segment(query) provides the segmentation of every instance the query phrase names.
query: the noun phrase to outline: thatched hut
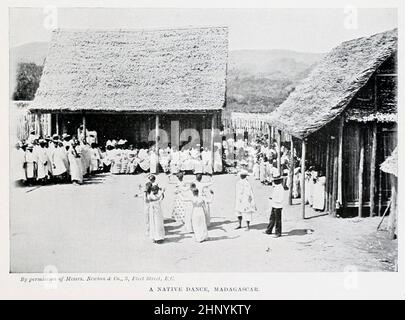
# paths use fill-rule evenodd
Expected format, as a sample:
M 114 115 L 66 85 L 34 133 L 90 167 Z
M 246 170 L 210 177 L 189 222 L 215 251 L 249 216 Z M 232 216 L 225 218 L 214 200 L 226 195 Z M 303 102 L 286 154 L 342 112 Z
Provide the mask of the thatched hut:
M 398 195 L 398 152 L 396 147 L 392 154 L 382 163 L 380 167 L 381 171 L 385 172 L 385 173 L 389 174 L 391 183 L 391 189 L 390 210 L 390 214 L 388 224 L 389 238 L 394 239 L 397 234 L 397 223 L 398 207 L 397 203 Z
M 75 133 L 80 124 L 98 132 L 99 142 L 103 143 L 108 139 L 125 138 L 131 143 L 143 143 L 160 138 L 161 143 L 186 141 L 191 135 L 194 140 L 203 142 L 207 135 L 203 131 L 210 133 L 219 125 L 221 111 L 225 102 L 228 43 L 228 31 L 226 27 L 208 27 L 159 30 L 57 30 L 53 33 L 39 88 L 29 110 L 38 114 L 50 113 L 52 117 L 52 132 L 65 133 Z
M 383 207 L 387 205 L 391 190 L 391 184 L 387 174 L 376 169 L 393 150 L 397 143 L 397 29 L 367 37 L 352 40 L 343 43 L 328 53 L 307 78 L 300 83 L 285 102 L 271 114 L 270 124 L 302 140 L 303 159 L 320 166 L 326 171 L 326 210 L 334 216 L 340 207 L 347 213 L 352 208 L 357 208 L 359 216 L 367 215 L 369 210 L 370 215 L 381 214 Z

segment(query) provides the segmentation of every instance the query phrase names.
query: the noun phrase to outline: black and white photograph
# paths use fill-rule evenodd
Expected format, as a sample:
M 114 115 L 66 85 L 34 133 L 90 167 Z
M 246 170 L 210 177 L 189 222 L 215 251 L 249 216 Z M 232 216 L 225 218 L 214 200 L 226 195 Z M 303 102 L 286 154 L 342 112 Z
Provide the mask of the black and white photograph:
M 0 135 L 6 144 L 1 166 L 5 171 L 0 225 L 3 231 L 1 254 L 8 278 L 22 289 L 40 285 L 51 296 L 58 286 L 91 286 L 100 298 L 103 282 L 134 289 L 138 297 L 201 297 L 235 293 L 255 298 L 277 293 L 276 278 L 289 280 L 279 294 L 292 296 L 307 291 L 306 298 L 322 294 L 321 287 L 328 289 L 327 277 L 335 277 L 329 288 L 341 297 L 362 293 L 379 294 L 369 289 L 399 275 L 402 265 L 399 255 L 401 193 L 399 173 L 400 92 L 400 8 L 392 5 L 365 6 L 343 3 L 328 7 L 283 6 L 221 7 L 185 6 L 87 5 L 59 5 L 54 1 L 7 6 L 7 40 L 1 39 L 8 67 L 1 96 L 5 102 Z M 363 280 L 377 273 L 382 276 L 373 282 Z M 290 290 L 303 281 L 298 292 Z M 57 283 L 47 282 L 53 275 Z
M 397 56 L 398 38 L 396 9 L 349 8 L 333 9 L 143 9 L 70 8 L 10 8 L 10 213 L 10 273 L 40 273 L 49 268 L 65 273 L 101 272 L 342 272 L 350 266 L 362 271 L 397 272 Z

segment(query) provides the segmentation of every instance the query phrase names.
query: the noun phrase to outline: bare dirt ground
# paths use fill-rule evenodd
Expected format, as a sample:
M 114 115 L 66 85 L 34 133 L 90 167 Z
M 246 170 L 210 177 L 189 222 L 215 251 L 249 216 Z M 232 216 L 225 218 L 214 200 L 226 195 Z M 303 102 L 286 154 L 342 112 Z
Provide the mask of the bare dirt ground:
M 234 191 L 237 177 L 233 175 L 214 176 L 215 199 L 212 208 L 212 225 L 209 230 L 210 241 L 196 244 L 192 234 L 184 234 L 181 226 L 171 219 L 174 184 L 168 184 L 168 179 L 164 174 L 158 177 L 159 184 L 166 187 L 167 195 L 162 205 L 166 219 L 165 224 L 167 238 L 163 244 L 154 244 L 145 234 L 145 221 L 142 198 L 134 197 L 138 184 L 144 181 L 145 175 L 127 176 L 101 174 L 88 179 L 83 186 L 63 185 L 54 185 L 13 189 L 10 196 L 10 230 L 11 272 L 43 272 L 47 266 L 55 266 L 59 272 L 278 272 L 313 272 L 324 271 L 343 272 L 349 267 L 362 271 L 395 271 L 397 255 L 397 241 L 388 240 L 385 231 L 375 231 L 381 218 L 334 218 L 307 210 L 308 219 L 302 220 L 300 205 L 286 206 L 283 212 L 283 237 L 277 239 L 264 233 L 269 217 L 268 198 L 271 188 L 250 179 L 254 188 L 258 211 L 254 218 L 251 231 L 235 230 L 236 220 L 234 209 Z M 192 180 L 193 176 L 187 176 L 185 180 Z

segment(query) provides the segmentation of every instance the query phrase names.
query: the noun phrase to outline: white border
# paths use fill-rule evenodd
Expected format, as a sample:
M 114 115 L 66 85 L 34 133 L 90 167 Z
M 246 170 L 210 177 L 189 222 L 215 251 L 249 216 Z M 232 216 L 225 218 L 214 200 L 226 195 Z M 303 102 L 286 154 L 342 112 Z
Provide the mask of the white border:
M 399 57 L 403 57 L 402 29 L 404 30 L 404 1 L 305 1 L 234 1 L 211 0 L 195 1 L 165 1 L 161 0 L 149 1 L 88 1 L 83 0 L 43 1 L 7 1 L 0 3 L 0 39 L 1 43 L 0 66 L 0 95 L 1 99 L 0 124 L 0 148 L 1 152 L 0 167 L 0 298 L 13 299 L 169 299 L 362 299 L 403 299 L 405 295 L 405 281 L 402 255 L 403 246 L 399 243 L 399 273 L 360 273 L 356 274 L 332 273 L 233 273 L 170 274 L 177 280 L 164 284 L 174 286 L 195 286 L 199 285 L 210 286 L 257 286 L 262 290 L 258 293 L 220 294 L 201 294 L 179 293 L 157 294 L 149 293 L 148 289 L 152 282 L 134 282 L 124 285 L 118 282 L 66 283 L 58 284 L 57 289 L 47 288 L 40 284 L 29 285 L 19 282 L 22 275 L 9 274 L 9 227 L 8 204 L 9 199 L 8 182 L 8 137 L 9 133 L 8 114 L 8 28 L 8 7 L 37 7 L 53 5 L 60 7 L 115 7 L 172 8 L 289 8 L 297 7 L 318 8 L 342 8 L 348 5 L 368 8 L 377 7 L 398 7 L 399 41 Z M 405 91 L 402 86 L 404 74 L 404 59 L 399 58 L 399 120 L 401 124 L 403 110 L 402 103 Z M 399 222 L 401 226 L 404 219 L 401 213 L 403 205 L 399 196 Z M 399 194 L 404 190 L 399 177 Z M 399 149 L 400 160 L 404 153 L 401 145 Z M 404 239 L 402 230 L 400 229 L 399 239 Z M 399 176 L 403 176 L 403 169 L 400 165 Z M 348 285 L 352 279 L 357 286 Z M 400 138 L 402 130 L 400 124 L 398 128 Z M 399 144 L 402 145 L 402 141 L 399 137 Z

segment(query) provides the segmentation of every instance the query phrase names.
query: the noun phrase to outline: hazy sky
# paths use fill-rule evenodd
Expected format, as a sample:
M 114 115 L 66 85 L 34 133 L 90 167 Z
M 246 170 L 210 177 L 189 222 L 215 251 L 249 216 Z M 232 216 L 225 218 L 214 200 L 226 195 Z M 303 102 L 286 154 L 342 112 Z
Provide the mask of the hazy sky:
M 334 9 L 165 9 L 75 8 L 64 9 L 58 8 L 55 15 L 50 14 L 51 8 L 11 8 L 10 13 L 10 46 L 15 46 L 30 42 L 43 41 L 49 41 L 52 27 L 57 20 L 57 28 L 97 28 L 101 29 L 112 28 L 157 28 L 193 26 L 229 26 L 229 49 L 287 49 L 308 52 L 326 52 L 343 41 L 384 31 L 397 27 L 397 9 L 358 9 L 356 16 L 352 11 L 344 8 Z

